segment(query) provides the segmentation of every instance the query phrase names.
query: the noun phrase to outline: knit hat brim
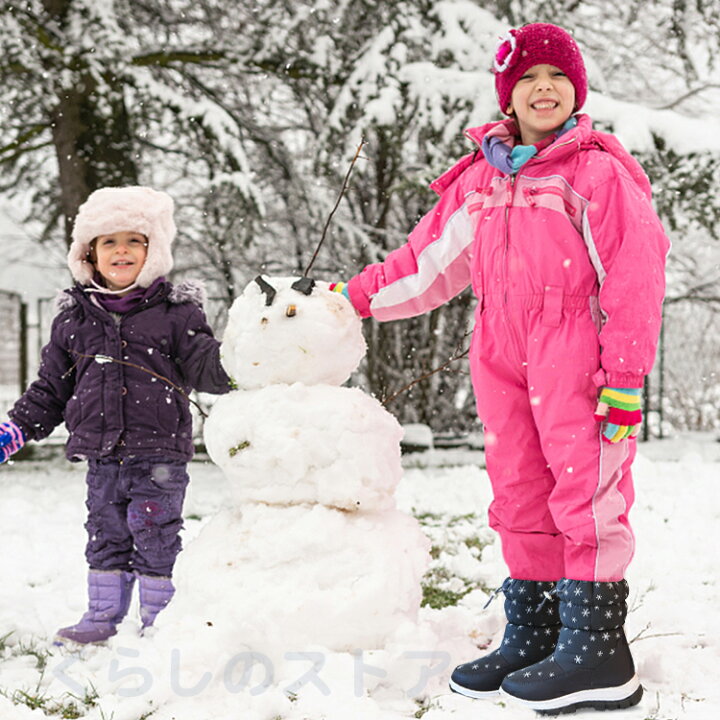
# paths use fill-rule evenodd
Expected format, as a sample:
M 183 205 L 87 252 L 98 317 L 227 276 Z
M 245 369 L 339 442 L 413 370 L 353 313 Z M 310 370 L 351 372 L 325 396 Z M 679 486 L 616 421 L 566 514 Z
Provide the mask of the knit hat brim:
M 536 65 L 545 64 L 553 65 L 564 72 L 575 88 L 575 111 L 579 111 L 585 102 L 588 88 L 586 70 L 580 49 L 570 34 L 558 26 L 548 23 L 534 23 L 515 29 L 511 29 L 498 43 L 493 67 L 497 98 L 501 110 L 505 115 L 510 104 L 514 87 L 528 69 Z

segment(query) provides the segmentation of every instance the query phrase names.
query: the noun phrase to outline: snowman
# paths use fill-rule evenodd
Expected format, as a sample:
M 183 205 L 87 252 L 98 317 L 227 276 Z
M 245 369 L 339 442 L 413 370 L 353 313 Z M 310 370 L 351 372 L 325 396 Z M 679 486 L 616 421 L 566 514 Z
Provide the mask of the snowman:
M 319 646 L 338 652 L 383 648 L 401 624 L 416 621 L 421 599 L 421 579 L 429 561 L 429 543 L 414 518 L 396 509 L 394 492 L 402 473 L 400 458 L 401 427 L 377 400 L 357 388 L 341 387 L 366 353 L 360 319 L 345 297 L 307 278 L 259 278 L 249 284 L 230 309 L 222 349 L 223 363 L 238 388 L 217 400 L 203 431 L 210 458 L 222 469 L 231 487 L 231 503 L 207 524 L 180 557 L 176 573 L 179 590 L 162 624 L 179 624 L 196 638 L 199 631 L 222 638 L 222 644 L 248 647 L 267 656 Z M 202 595 L 202 613 L 197 613 L 198 593 Z

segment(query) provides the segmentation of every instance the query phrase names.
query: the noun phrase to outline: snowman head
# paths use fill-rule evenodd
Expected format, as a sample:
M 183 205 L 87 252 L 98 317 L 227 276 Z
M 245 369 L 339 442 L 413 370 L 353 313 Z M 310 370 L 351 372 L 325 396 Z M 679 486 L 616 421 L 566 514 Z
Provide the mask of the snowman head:
M 260 277 L 248 284 L 229 310 L 228 321 L 221 350 L 223 366 L 241 389 L 254 389 L 277 383 L 329 384 L 341 385 L 357 367 L 366 350 L 360 319 L 347 299 L 340 294 L 329 290 L 327 283 L 296 277 Z

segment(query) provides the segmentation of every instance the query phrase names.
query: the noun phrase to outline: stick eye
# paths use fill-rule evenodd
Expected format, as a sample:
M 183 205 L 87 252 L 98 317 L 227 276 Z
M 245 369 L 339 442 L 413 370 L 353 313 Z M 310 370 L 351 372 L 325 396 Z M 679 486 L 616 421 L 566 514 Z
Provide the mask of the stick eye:
M 266 296 L 265 306 L 271 306 L 277 293 L 277 292 L 268 282 L 263 279 L 261 275 L 258 275 L 255 279 L 255 281 L 259 286 L 262 291 Z
M 291 288 L 305 295 L 310 295 L 315 287 L 315 282 L 312 278 L 306 277 L 302 277 L 292 284 Z

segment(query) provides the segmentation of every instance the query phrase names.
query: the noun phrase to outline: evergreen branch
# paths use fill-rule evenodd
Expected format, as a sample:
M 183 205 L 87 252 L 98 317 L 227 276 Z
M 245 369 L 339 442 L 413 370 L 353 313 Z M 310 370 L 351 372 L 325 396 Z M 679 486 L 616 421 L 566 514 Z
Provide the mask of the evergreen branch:
M 455 354 L 439 367 L 425 373 L 421 376 L 413 380 L 388 397 L 383 398 L 381 402 L 385 407 L 403 393 L 415 385 L 437 373 L 443 371 L 454 362 L 469 355 L 469 347 L 461 351 L 464 341 L 472 334 L 467 330 L 456 348 Z
M 265 73 L 280 76 L 294 80 L 306 79 L 311 80 L 316 80 L 322 77 L 326 77 L 330 79 L 334 82 L 339 82 L 340 78 L 336 75 L 328 76 L 326 68 L 321 68 L 316 64 L 303 59 L 293 60 L 289 61 L 285 59 L 269 59 L 265 60 L 252 60 L 251 65 L 256 68 L 255 72 Z
M 236 54 L 228 50 L 208 50 L 202 51 L 187 49 L 189 50 L 162 50 L 150 52 L 134 57 L 131 61 L 132 65 L 140 67 L 152 66 L 163 67 L 173 67 L 177 64 L 203 65 L 207 66 L 214 62 L 229 61 L 234 61 L 238 70 L 247 75 L 253 74 L 271 74 L 281 76 L 295 80 L 302 79 L 310 79 L 315 80 L 327 71 L 310 64 L 304 64 L 274 60 L 250 60 L 247 66 L 239 67 L 236 62 L 237 58 Z
M 168 51 L 164 51 L 157 51 L 134 57 L 131 61 L 131 64 L 139 67 L 148 66 L 153 66 L 168 67 L 175 63 L 186 64 L 198 64 L 205 65 L 210 63 L 229 59 L 229 54 L 224 51 L 209 51 L 178 50 Z
M 16 140 L 0 148 L 0 156 L 10 151 L 20 148 L 25 142 L 46 130 L 50 126 L 47 124 L 39 124 L 39 123 L 32 126 L 27 130 L 19 135 Z
M 59 54 L 63 54 L 63 46 L 60 38 L 56 36 L 53 40 L 53 34 L 41 21 L 37 15 L 30 10 L 29 3 L 24 8 L 22 4 L 14 4 L 11 11 L 22 13 L 32 24 L 35 30 L 35 36 L 41 45 Z M 23 24 L 21 20 L 18 18 L 19 22 Z
M 335 213 L 348 186 L 350 176 L 355 165 L 366 142 L 365 138 L 362 137 L 345 176 L 342 186 L 336 200 L 335 204 L 330 213 L 325 223 L 320 240 L 311 259 L 302 276 L 307 277 L 318 255 L 325 238 L 331 221 Z
M 16 161 L 20 157 L 31 152 L 54 145 L 52 139 L 36 145 L 24 147 L 18 150 L 14 154 L 0 158 L 0 165 L 9 165 Z
M 26 65 L 16 60 L 9 60 L 6 58 L 2 58 L 0 69 L 0 80 L 3 82 L 7 82 L 7 78 L 12 76 L 31 75 L 35 75 L 35 71 Z
M 195 406 L 203 417 L 207 417 L 207 415 L 198 403 L 194 401 L 184 389 L 174 383 L 168 378 L 140 365 L 126 361 L 120 360 L 104 354 L 93 354 L 95 355 L 81 353 L 73 350 L 72 353 L 78 356 L 78 360 L 60 377 L 64 380 L 77 366 L 82 358 L 92 359 L 101 362 L 112 362 L 117 364 L 134 368 L 147 373 L 156 378 L 161 380 L 179 392 L 191 403 Z

